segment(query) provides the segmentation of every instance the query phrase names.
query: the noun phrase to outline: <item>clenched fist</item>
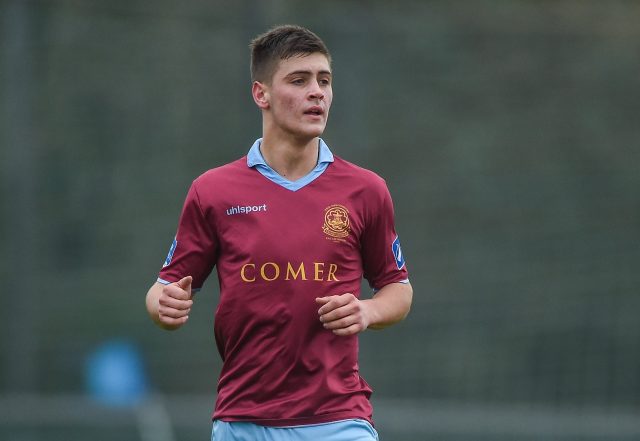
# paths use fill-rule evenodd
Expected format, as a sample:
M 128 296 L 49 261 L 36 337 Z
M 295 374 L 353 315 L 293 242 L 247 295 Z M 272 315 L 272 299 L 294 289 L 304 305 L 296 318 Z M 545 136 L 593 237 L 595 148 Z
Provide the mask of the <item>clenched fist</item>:
M 168 330 L 173 330 L 182 326 L 188 320 L 190 311 L 193 304 L 192 295 L 192 276 L 187 276 L 177 282 L 166 285 L 157 283 L 150 289 L 147 295 L 147 308 L 153 320 L 161 327 Z

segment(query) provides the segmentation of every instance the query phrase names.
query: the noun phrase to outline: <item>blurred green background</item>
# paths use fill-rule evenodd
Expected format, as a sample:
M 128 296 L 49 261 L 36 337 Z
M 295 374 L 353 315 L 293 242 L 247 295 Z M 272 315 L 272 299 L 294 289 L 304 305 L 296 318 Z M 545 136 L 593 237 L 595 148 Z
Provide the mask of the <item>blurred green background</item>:
M 0 371 L 0 440 L 146 440 L 156 427 L 155 441 L 208 439 L 219 363 L 211 327 L 219 287 L 213 276 L 199 294 L 189 325 L 174 334 L 155 329 L 145 314 L 144 297 L 167 254 L 188 185 L 201 172 L 244 155 L 261 132 L 260 115 L 250 96 L 248 40 L 275 24 L 294 23 L 310 27 L 326 41 L 334 57 L 334 103 L 325 139 L 337 155 L 378 172 L 386 179 L 395 201 L 397 223 L 415 292 L 413 311 L 404 323 L 382 332 L 368 331 L 361 337 L 361 370 L 374 389 L 375 418 L 382 440 L 640 440 L 640 289 L 640 1 L 523 1 L 291 1 L 0 0 L 0 118 L 2 329 Z M 140 351 L 152 395 L 134 408 L 106 406 L 90 398 L 85 384 L 87 359 L 102 343 L 125 338 Z

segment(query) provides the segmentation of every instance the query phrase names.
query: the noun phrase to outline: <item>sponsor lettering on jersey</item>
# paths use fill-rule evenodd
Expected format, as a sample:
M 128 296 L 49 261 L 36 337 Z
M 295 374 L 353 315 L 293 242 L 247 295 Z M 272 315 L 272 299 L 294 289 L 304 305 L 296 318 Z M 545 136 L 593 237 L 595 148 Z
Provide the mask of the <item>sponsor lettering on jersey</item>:
M 392 251 L 398 270 L 400 270 L 404 267 L 405 263 L 404 255 L 403 255 L 399 239 L 399 236 L 396 236 L 396 239 L 393 241 L 392 246 Z
M 267 262 L 260 264 L 250 262 L 245 264 L 241 267 L 240 274 L 241 279 L 247 283 L 253 283 L 259 280 L 270 282 L 277 280 L 293 281 L 298 280 L 306 281 L 308 280 L 320 282 L 340 281 L 336 274 L 339 268 L 336 263 L 316 262 L 307 263 L 303 262 L 296 264 L 287 261 L 286 264 L 279 264 L 275 262 Z
M 167 256 L 163 265 L 163 268 L 167 266 L 171 263 L 173 256 L 177 246 L 177 238 L 174 238 L 174 239 L 171 246 Z
M 226 214 L 229 216 L 237 214 L 248 214 L 254 212 L 267 212 L 267 207 L 266 203 L 261 205 L 255 205 L 239 206 L 241 205 L 231 207 L 226 210 Z
M 342 241 L 349 235 L 351 230 L 350 226 L 349 213 L 348 209 L 342 205 L 334 204 L 325 208 L 324 213 L 324 223 L 322 228 L 323 232 L 327 235 L 327 239 L 331 240 Z

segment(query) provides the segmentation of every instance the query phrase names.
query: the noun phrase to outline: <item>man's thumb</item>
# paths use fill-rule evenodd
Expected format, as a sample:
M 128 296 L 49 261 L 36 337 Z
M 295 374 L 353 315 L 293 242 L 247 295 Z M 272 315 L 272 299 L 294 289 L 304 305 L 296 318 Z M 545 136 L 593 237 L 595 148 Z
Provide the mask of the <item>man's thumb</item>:
M 192 280 L 193 280 L 192 276 L 186 276 L 177 282 L 177 285 L 182 289 L 191 294 L 191 288 Z

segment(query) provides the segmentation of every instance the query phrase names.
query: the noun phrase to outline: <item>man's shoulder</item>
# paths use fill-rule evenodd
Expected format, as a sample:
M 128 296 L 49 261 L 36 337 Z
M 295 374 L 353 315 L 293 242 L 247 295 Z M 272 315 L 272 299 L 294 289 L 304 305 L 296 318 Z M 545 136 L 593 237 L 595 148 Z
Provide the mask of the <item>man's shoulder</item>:
M 249 169 L 247 165 L 247 159 L 246 155 L 236 160 L 231 162 L 208 170 L 197 177 L 194 181 L 194 185 L 210 185 L 220 181 L 226 181 L 231 178 L 238 176 L 240 176 Z
M 347 179 L 351 181 L 359 182 L 366 186 L 370 186 L 377 188 L 381 186 L 386 188 L 385 180 L 375 172 L 346 160 L 338 156 L 334 155 L 333 171 L 335 175 L 341 179 Z

